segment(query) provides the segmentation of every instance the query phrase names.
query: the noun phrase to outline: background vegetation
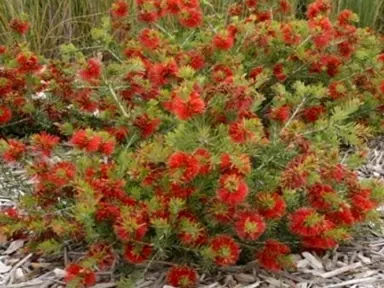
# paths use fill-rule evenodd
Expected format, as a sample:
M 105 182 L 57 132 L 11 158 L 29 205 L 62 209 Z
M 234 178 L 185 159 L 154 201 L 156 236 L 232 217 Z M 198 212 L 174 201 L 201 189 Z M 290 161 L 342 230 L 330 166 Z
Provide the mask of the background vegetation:
M 47 56 L 51 56 L 58 52 L 59 45 L 72 42 L 79 47 L 87 47 L 90 42 L 90 29 L 100 24 L 103 15 L 107 13 L 113 0 L 94 0 L 90 1 L 74 0 L 12 0 L 12 1 L 0 1 L 0 43 L 8 43 L 10 40 L 8 25 L 9 20 L 15 17 L 19 17 L 24 13 L 32 23 L 32 33 L 29 34 L 31 47 L 36 52 Z M 344 9 L 351 9 L 360 16 L 360 27 L 370 26 L 380 32 L 384 32 L 384 0 L 334 0 L 334 15 Z M 211 13 L 220 12 L 225 9 L 232 3 L 240 0 L 204 0 L 205 6 Z M 313 0 L 291 0 L 295 16 L 300 18 L 304 17 L 305 6 Z M 128 0 L 131 4 L 132 9 L 134 9 L 134 0 Z M 172 21 L 163 25 L 173 25 Z

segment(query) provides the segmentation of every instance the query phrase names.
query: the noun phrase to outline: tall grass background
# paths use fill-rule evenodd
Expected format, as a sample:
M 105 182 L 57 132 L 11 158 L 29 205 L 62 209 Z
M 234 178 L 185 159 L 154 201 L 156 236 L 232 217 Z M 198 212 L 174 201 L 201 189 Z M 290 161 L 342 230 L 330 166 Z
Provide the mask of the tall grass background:
M 32 30 L 28 37 L 31 44 L 31 48 L 38 53 L 51 56 L 58 52 L 58 47 L 63 44 L 72 42 L 79 47 L 86 47 L 90 42 L 90 29 L 100 24 L 102 16 L 107 14 L 113 0 L 0 0 L 0 43 L 7 43 L 10 39 L 8 23 L 10 19 L 20 17 L 23 13 L 28 15 L 28 19 L 32 24 Z M 344 9 L 351 9 L 360 16 L 360 27 L 371 27 L 380 32 L 384 32 L 384 0 L 333 0 L 333 16 Z M 240 0 L 204 0 L 205 6 L 208 13 L 224 12 L 230 4 Z M 305 7 L 313 0 L 289 0 L 294 8 L 295 14 L 298 18 L 304 17 L 305 11 Z M 175 21 L 165 21 L 162 25 L 175 26 Z M 134 0 L 128 0 L 133 10 Z M 132 20 L 135 25 L 135 19 Z

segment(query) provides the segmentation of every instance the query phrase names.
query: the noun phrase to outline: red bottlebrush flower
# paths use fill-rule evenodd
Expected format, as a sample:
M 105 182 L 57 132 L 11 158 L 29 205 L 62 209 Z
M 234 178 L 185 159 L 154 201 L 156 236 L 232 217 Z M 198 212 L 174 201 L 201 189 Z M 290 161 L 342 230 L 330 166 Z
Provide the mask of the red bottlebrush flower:
M 265 245 L 261 251 L 257 255 L 257 259 L 261 266 L 268 270 L 279 271 L 287 267 L 292 265 L 287 257 L 287 255 L 291 252 L 289 247 L 284 244 L 272 239 L 268 239 L 265 243 Z
M 191 118 L 196 115 L 198 115 L 203 113 L 205 109 L 205 105 L 204 101 L 200 98 L 200 94 L 196 91 L 192 91 L 190 94 L 188 99 L 184 99 L 181 97 L 177 95 L 174 98 L 172 102 L 172 112 L 181 120 L 187 120 Z
M 258 3 L 258 0 L 246 0 L 245 3 L 248 8 L 253 9 L 251 8 L 256 8 Z
M 172 184 L 171 187 L 170 192 L 170 196 L 172 197 L 184 199 L 188 198 L 194 191 L 195 190 L 194 187 L 184 186 L 176 184 Z
M 10 163 L 16 161 L 21 158 L 26 150 L 26 146 L 23 143 L 16 140 L 11 139 L 7 142 L 6 146 L 6 150 L 3 152 L 2 156 L 5 162 L 9 162 Z
M 280 0 L 279 5 L 280 8 L 279 9 L 283 14 L 287 14 L 290 13 L 291 9 L 291 6 L 289 2 L 287 1 L 289 0 Z
M 199 27 L 202 23 L 203 17 L 202 11 L 198 8 L 183 8 L 179 13 L 179 21 L 181 25 L 187 28 L 195 28 Z
M 249 72 L 249 78 L 255 81 L 256 81 L 257 77 L 262 73 L 264 69 L 263 66 L 259 66 L 254 68 Z
M 227 66 L 219 64 L 220 65 L 216 65 L 213 69 L 212 76 L 212 80 L 215 82 L 227 82 L 231 83 L 233 80 L 233 73 L 231 69 Z
M 157 49 L 160 45 L 160 38 L 159 33 L 155 30 L 147 28 L 146 28 L 142 30 L 139 35 L 139 40 L 142 45 L 146 48 L 152 50 Z
M 209 209 L 208 207 L 209 213 L 214 219 L 216 221 L 220 223 L 227 224 L 232 219 L 235 212 L 235 207 L 226 204 L 215 199 L 211 204 L 210 202 L 210 206 Z
M 338 245 L 337 241 L 329 237 L 323 236 L 322 235 L 320 236 L 304 237 L 302 240 L 302 245 L 305 247 L 309 248 L 322 250 L 326 250 L 334 248 Z
M 379 62 L 383 62 L 384 64 L 384 53 L 381 54 L 377 56 L 379 57 L 377 57 Z
M 45 132 L 41 132 L 43 133 L 33 135 L 31 138 L 32 148 L 35 151 L 40 152 L 44 155 L 46 156 L 50 156 L 52 151 L 57 145 L 59 143 L 60 139 L 59 137 L 48 134 Z
M 209 247 L 214 254 L 214 260 L 217 266 L 227 266 L 235 264 L 239 260 L 240 250 L 239 246 L 234 239 L 229 236 L 225 235 L 220 235 L 213 238 L 210 242 Z
M 354 44 L 349 42 L 350 41 L 345 41 L 338 44 L 338 49 L 341 56 L 346 58 L 350 58 L 355 50 L 355 48 Z
M 320 60 L 320 65 L 325 68 L 325 69 L 327 73 L 330 77 L 333 77 L 337 75 L 339 71 L 339 68 L 342 64 L 341 60 L 337 57 L 332 55 L 325 55 L 327 56 L 322 56 Z
M 176 15 L 180 12 L 180 1 L 178 0 L 166 0 L 165 7 L 165 9 L 169 14 Z
M 238 236 L 243 239 L 247 240 L 251 240 L 253 241 L 259 238 L 264 232 L 266 228 L 266 225 L 263 218 L 257 212 L 253 211 L 245 211 L 241 212 L 237 215 L 237 219 L 235 223 L 235 228 Z
M 195 217 L 189 217 L 189 215 L 183 215 L 181 214 L 178 218 L 178 225 L 177 229 L 178 231 L 177 236 L 180 242 L 184 245 L 190 247 L 195 247 L 200 246 L 205 243 L 207 239 L 207 235 L 203 226 L 197 221 Z
M 113 17 L 118 18 L 123 18 L 127 16 L 128 15 L 129 5 L 123 0 L 117 0 L 112 4 L 111 13 Z
M 338 16 L 338 23 L 343 26 L 348 24 L 353 21 L 354 15 L 353 11 L 349 10 L 346 9 L 346 10 L 341 11 Z
M 96 220 L 100 222 L 106 220 L 110 220 L 114 221 L 120 217 L 121 213 L 120 208 L 111 204 L 107 203 L 99 203 L 98 208 L 98 209 L 95 216 Z
M 302 113 L 303 113 L 303 117 L 307 122 L 311 123 L 315 122 L 319 119 L 321 115 L 325 113 L 325 109 L 324 106 L 320 105 L 315 105 L 317 106 L 313 106 L 305 108 Z
M 97 136 L 93 136 L 91 132 L 84 130 L 77 130 L 73 135 L 70 141 L 76 148 L 83 149 L 87 151 L 88 152 L 94 152 L 98 151 L 102 142 L 102 141 L 101 137 Z
M 212 168 L 211 157 L 211 153 L 207 150 L 203 148 L 199 148 L 194 152 L 193 157 L 198 161 L 199 165 L 199 172 L 197 172 L 201 175 L 208 175 L 210 172 Z
M 120 142 L 124 141 L 127 137 L 129 132 L 128 129 L 128 128 L 121 126 L 117 127 L 111 127 L 106 130 L 113 136 L 114 138 Z
M 329 94 L 332 99 L 336 100 L 342 98 L 346 96 L 347 90 L 343 83 L 336 81 L 330 84 L 328 88 L 329 88 Z
M 156 86 L 160 86 L 164 85 L 168 83 L 170 78 L 172 77 L 176 77 L 178 72 L 178 68 L 176 63 L 173 59 L 167 63 L 157 63 L 155 64 L 150 68 L 148 77 L 151 82 Z
M 250 173 L 252 168 L 251 166 L 251 162 L 249 156 L 245 154 L 242 154 L 238 156 L 230 155 L 229 153 L 225 153 L 221 155 L 220 169 L 222 174 L 234 174 L 242 176 L 244 176 Z
M 277 63 L 279 64 L 274 65 L 273 70 L 273 72 L 277 80 L 281 82 L 283 82 L 289 77 L 285 74 L 284 69 L 284 67 L 282 63 Z
M 141 136 L 145 138 L 147 138 L 153 134 L 158 128 L 161 122 L 161 120 L 159 119 L 150 119 L 148 115 L 147 114 L 143 114 L 143 115 L 137 117 L 134 122 L 135 123 L 133 124 L 141 130 Z
M 310 20 L 311 19 L 315 18 L 321 14 L 325 14 L 326 15 L 330 13 L 331 7 L 331 2 L 328 0 L 316 0 L 316 1 L 308 6 L 307 11 L 307 16 Z
M 70 264 L 65 270 L 66 274 L 64 278 L 65 283 L 70 283 L 74 281 L 79 281 L 80 283 L 78 284 L 81 284 L 87 287 L 94 285 L 96 282 L 96 277 L 94 272 L 88 268 L 84 268 L 81 266 L 77 264 Z
M 308 168 L 313 166 L 315 159 L 309 154 L 301 154 L 295 158 L 288 164 L 287 169 L 283 172 L 282 179 L 282 187 L 292 189 L 297 189 L 307 184 L 308 179 L 309 175 Z
M 220 181 L 219 179 L 220 186 L 217 191 L 217 195 L 220 200 L 229 205 L 236 205 L 244 202 L 249 192 L 248 187 L 245 181 L 238 175 L 233 174 L 231 175 L 225 175 L 221 176 Z
M 25 35 L 28 31 L 30 28 L 30 24 L 28 21 L 24 21 L 17 19 L 12 19 L 9 24 L 11 29 L 17 33 L 21 35 Z
M 171 268 L 168 270 L 166 278 L 168 284 L 174 287 L 187 288 L 193 288 L 197 286 L 198 278 L 197 272 L 194 269 L 187 266 L 175 266 Z
M 381 83 L 379 88 L 382 94 L 383 93 L 384 95 L 384 79 Z
M 372 210 L 377 207 L 377 204 L 375 203 L 371 200 L 365 195 L 356 194 L 351 197 L 351 204 L 354 210 L 358 211 L 360 213 L 366 213 Z
M 257 13 L 257 22 L 264 22 L 272 20 L 272 12 L 270 11 L 265 11 Z
M 124 246 L 124 249 L 123 258 L 127 261 L 133 264 L 138 264 L 142 263 L 148 259 L 152 253 L 153 250 L 151 246 L 143 244 L 131 243 L 129 243 Z
M 214 35 L 213 41 L 213 45 L 216 49 L 226 51 L 230 50 L 233 47 L 234 43 L 234 39 L 232 35 L 231 35 L 227 32 L 223 33 Z
M 7 49 L 4 45 L 0 45 L 0 55 L 4 54 L 7 50 Z
M 246 129 L 244 120 L 240 120 L 240 121 L 233 123 L 229 126 L 229 133 L 230 137 L 233 142 L 241 144 L 244 143 L 252 138 L 253 134 L 252 132 Z
M 1 106 L 0 104 L 0 124 L 5 124 L 9 122 L 12 118 L 12 111 L 6 106 Z
M 189 65 L 194 69 L 197 71 L 203 69 L 205 65 L 205 60 L 203 56 L 197 52 L 195 51 L 190 51 L 189 53 L 188 51 L 189 60 L 188 65 Z
M 31 73 L 38 72 L 42 67 L 39 63 L 39 61 L 36 55 L 31 54 L 27 54 L 22 52 L 18 54 L 16 60 L 18 64 L 19 68 L 19 71 L 22 73 Z
M 290 45 L 296 45 L 300 43 L 301 39 L 301 38 L 297 33 L 296 35 L 291 25 L 287 24 L 282 24 L 281 28 L 280 28 L 283 35 L 283 40 L 285 44 Z
M 200 6 L 199 0 L 179 0 L 179 4 L 181 8 L 199 8 Z
M 241 3 L 235 3 L 231 4 L 231 5 L 228 10 L 228 15 L 233 17 L 234 16 L 240 16 L 242 13 L 243 7 Z
M 134 240 L 139 241 L 143 239 L 145 235 L 148 230 L 148 223 L 145 217 L 142 212 L 129 212 L 125 213 L 122 213 L 120 217 L 117 220 L 114 228 L 116 236 L 122 241 L 127 241 Z
M 95 83 L 100 79 L 102 70 L 100 61 L 94 58 L 92 58 L 88 60 L 86 68 L 80 71 L 79 74 L 80 78 L 84 81 L 88 82 L 91 84 Z
M 199 162 L 191 155 L 184 152 L 174 152 L 170 157 L 168 161 L 168 166 L 170 170 L 170 173 L 174 176 L 176 181 L 190 182 L 198 175 L 199 171 Z
M 291 107 L 287 105 L 283 105 L 283 106 L 276 108 L 274 108 L 270 111 L 269 116 L 270 119 L 283 123 L 287 122 L 289 120 L 291 112 Z
M 329 222 L 322 216 L 317 213 L 315 209 L 309 208 L 301 208 L 293 212 L 289 217 L 289 225 L 290 229 L 293 233 L 304 237 L 308 237 L 315 236 L 319 235 L 328 229 L 329 229 Z
M 91 245 L 88 252 L 88 256 L 96 260 L 96 265 L 97 265 L 99 269 L 104 270 L 109 269 L 113 264 L 116 258 L 114 254 L 113 250 L 108 244 L 102 243 L 96 243 Z
M 337 165 L 329 167 L 323 168 L 321 172 L 322 177 L 327 180 L 335 181 L 337 183 L 341 182 L 346 176 L 346 171 L 343 165 L 341 164 L 337 164 Z
M 327 217 L 333 222 L 337 224 L 350 226 L 351 225 L 355 223 L 355 221 L 351 208 L 346 204 L 341 204 L 339 208 L 336 211 L 327 213 Z
M 256 197 L 256 203 L 258 212 L 264 217 L 270 219 L 275 219 L 280 218 L 285 215 L 286 209 L 286 204 L 284 200 L 281 196 L 276 193 L 259 193 Z
M 317 183 L 308 188 L 308 194 L 309 201 L 312 207 L 320 210 L 324 210 L 332 208 L 332 207 L 335 203 L 332 202 L 336 200 L 337 195 L 336 193 L 330 185 L 320 184 L 321 183 Z
M 115 148 L 116 142 L 113 138 L 112 140 L 104 141 L 101 142 L 98 150 L 99 152 L 104 154 L 106 155 L 110 155 L 114 152 Z

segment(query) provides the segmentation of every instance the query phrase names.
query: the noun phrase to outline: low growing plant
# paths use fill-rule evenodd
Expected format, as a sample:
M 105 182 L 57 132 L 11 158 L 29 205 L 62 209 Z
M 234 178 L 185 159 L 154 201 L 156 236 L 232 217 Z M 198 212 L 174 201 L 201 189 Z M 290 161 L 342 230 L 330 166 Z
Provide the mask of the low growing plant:
M 92 285 L 96 281 L 94 270 L 109 269 L 120 255 L 129 264 L 166 260 L 176 264 L 166 277 L 171 285 L 182 287 L 194 287 L 198 274 L 185 264 L 197 263 L 200 270 L 257 260 L 262 267 L 274 270 L 295 268 L 289 253 L 299 249 L 327 250 L 351 239 L 361 224 L 378 218 L 376 209 L 384 199 L 384 185 L 377 181 L 360 181 L 352 169 L 363 163 L 366 139 L 383 128 L 384 60 L 382 37 L 367 29 L 358 29 L 352 25 L 358 19 L 351 11 L 342 11 L 335 22 L 329 21 L 330 1 L 318 0 L 308 7 L 308 21 L 300 21 L 290 18 L 288 1 L 248 1 L 230 6 L 227 14 L 204 17 L 200 1 L 174 0 L 137 0 L 137 15 L 130 15 L 125 1 L 119 0 L 111 7 L 111 15 L 100 28 L 95 28 L 91 33 L 103 52 L 87 60 L 75 46 L 62 46 L 62 59 L 42 59 L 28 51 L 28 45 L 19 38 L 13 47 L 1 47 L 0 96 L 0 126 L 4 137 L 0 145 L 0 154 L 5 163 L 20 163 L 35 182 L 33 194 L 22 197 L 19 208 L 5 211 L 1 217 L 1 231 L 11 238 L 27 238 L 30 249 L 39 253 L 57 253 L 69 244 L 84 244 L 90 249 L 86 258 L 67 267 L 66 281 L 75 287 Z M 128 17 L 136 17 L 147 26 L 136 36 L 126 24 Z M 19 34 L 27 33 L 27 23 L 15 20 L 14 30 Z M 160 23 L 166 18 L 175 22 L 174 30 L 165 30 Z M 33 128 L 27 138 L 19 139 L 19 127 Z M 352 153 L 342 155 L 343 147 L 349 147 Z

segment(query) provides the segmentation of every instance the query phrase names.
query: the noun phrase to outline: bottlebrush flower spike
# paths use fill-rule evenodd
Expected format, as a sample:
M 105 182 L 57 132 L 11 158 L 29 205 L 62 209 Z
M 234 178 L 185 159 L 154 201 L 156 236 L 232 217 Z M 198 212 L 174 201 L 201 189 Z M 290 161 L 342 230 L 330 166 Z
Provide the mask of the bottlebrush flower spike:
M 193 288 L 197 286 L 198 278 L 197 272 L 194 269 L 187 266 L 174 266 L 168 270 L 166 278 L 168 284 L 174 287 L 187 288 Z
M 211 172 L 212 168 L 211 158 L 211 154 L 207 149 L 201 148 L 199 148 L 194 152 L 193 157 L 198 161 L 199 165 L 199 175 L 207 175 Z
M 95 273 L 91 270 L 87 268 L 83 268 L 83 267 L 77 264 L 70 264 L 65 270 L 66 274 L 63 280 L 67 283 L 76 283 L 79 285 L 84 285 L 85 287 L 89 287 L 95 284 L 96 282 L 96 278 Z
M 145 262 L 151 255 L 153 250 L 151 246 L 145 244 L 133 243 L 129 243 L 124 246 L 124 253 L 123 255 L 124 259 L 130 263 L 135 264 L 139 264 Z
M 221 64 L 217 64 L 213 69 L 212 74 L 212 80 L 215 82 L 227 82 L 229 83 L 233 82 L 233 73 L 231 69 L 227 66 Z
M 288 77 L 285 72 L 284 69 L 284 65 L 281 63 L 277 63 L 273 68 L 273 72 L 277 80 L 281 82 L 284 82 Z
M 8 123 L 12 118 L 12 113 L 11 108 L 10 110 L 7 106 L 1 105 L 0 106 L 0 125 Z
M 195 217 L 187 217 L 190 215 L 184 215 L 182 214 L 178 216 L 178 232 L 177 237 L 184 246 L 190 247 L 194 247 L 203 245 L 207 239 L 207 235 L 205 230 Z
M 178 0 L 166 0 L 165 3 L 165 8 L 166 12 L 167 12 L 172 15 L 177 15 L 180 11 L 180 1 Z
M 288 254 L 292 252 L 288 246 L 273 239 L 268 239 L 265 244 L 263 248 L 257 255 L 257 259 L 259 263 L 263 268 L 274 271 L 279 271 L 286 268 L 292 267 L 293 264 Z
M 139 35 L 139 40 L 142 45 L 146 48 L 151 50 L 155 50 L 156 49 L 160 46 L 161 40 L 158 31 L 152 29 L 146 28 L 142 30 Z
M 269 116 L 270 119 L 283 123 L 287 122 L 289 120 L 291 112 L 291 107 L 287 105 L 283 105 L 283 106 L 276 108 L 274 108 L 270 111 Z
M 245 201 L 249 191 L 246 183 L 242 177 L 238 175 L 232 174 L 224 175 L 220 177 L 219 183 L 219 187 L 217 191 L 217 196 L 219 200 L 229 205 L 236 205 L 240 204 Z
M 304 237 L 308 237 L 315 236 L 319 235 L 330 228 L 330 222 L 325 219 L 325 217 L 317 213 L 315 209 L 311 208 L 300 208 L 292 213 L 289 217 L 289 225 L 290 229 L 293 233 Z
M 174 152 L 170 157 L 168 161 L 168 165 L 172 177 L 176 182 L 180 181 L 189 182 L 193 180 L 197 176 L 199 172 L 199 164 L 197 160 L 191 155 L 187 153 L 183 152 Z
M 286 209 L 286 204 L 284 200 L 281 196 L 276 193 L 263 193 L 263 192 L 256 195 L 256 206 L 259 213 L 264 217 L 268 219 L 278 219 L 285 215 Z
M 329 185 L 322 184 L 318 183 L 315 184 L 308 188 L 308 198 L 310 203 L 312 207 L 321 210 L 325 210 L 330 209 L 334 206 L 338 206 L 340 199 L 338 198 L 336 193 L 333 188 Z
M 123 0 L 120 0 L 116 1 L 112 4 L 111 13 L 113 17 L 118 18 L 124 18 L 128 16 L 129 8 L 128 3 L 127 3 Z
M 36 55 L 29 53 L 20 52 L 17 56 L 16 60 L 18 64 L 18 70 L 22 73 L 34 73 L 40 71 L 42 68 Z
M 240 250 L 239 246 L 234 239 L 229 236 L 225 235 L 220 235 L 213 238 L 209 243 L 209 247 L 214 254 L 214 260 L 217 266 L 227 266 L 235 264 L 239 260 Z
M 85 150 L 88 152 L 94 152 L 98 151 L 102 142 L 102 138 L 99 136 L 93 134 L 95 133 L 89 130 L 77 130 L 73 135 L 70 141 L 76 148 Z
M 255 211 L 244 211 L 238 213 L 236 222 L 235 223 L 235 228 L 238 236 L 243 239 L 253 241 L 258 239 L 264 232 L 266 228 L 266 225 L 263 218 Z
M 97 267 L 102 270 L 106 270 L 110 268 L 113 264 L 116 259 L 113 250 L 108 244 L 100 242 L 101 243 L 96 243 L 91 245 L 88 252 L 88 256 L 93 259 L 95 259 Z
M 24 35 L 28 32 L 30 28 L 30 24 L 28 21 L 24 21 L 19 19 L 12 19 L 9 23 L 11 29 L 20 35 Z
M 13 139 L 9 139 L 6 143 L 4 140 L 0 140 L 0 152 L 2 157 L 4 161 L 9 163 L 14 162 L 20 159 L 24 154 L 26 150 L 26 145 L 23 143 L 19 141 Z
M 181 25 L 187 28 L 195 28 L 199 27 L 202 23 L 203 20 L 203 16 L 202 11 L 198 8 L 182 8 L 178 15 L 179 21 Z
M 205 108 L 205 104 L 203 100 L 201 99 L 200 94 L 196 91 L 192 91 L 189 96 L 188 99 L 184 99 L 176 94 L 172 102 L 172 112 L 181 120 L 187 120 L 191 118 L 196 115 L 202 114 L 204 112 Z
M 60 138 L 56 136 L 51 135 L 45 132 L 41 132 L 43 133 L 33 135 L 31 138 L 32 149 L 37 152 L 39 152 L 46 156 L 50 156 L 52 151 L 57 145 L 60 141 Z
M 213 39 L 213 45 L 216 49 L 226 51 L 230 50 L 234 45 L 234 39 L 232 35 L 229 32 L 225 31 L 221 33 L 215 35 Z
M 325 106 L 319 105 L 315 105 L 317 106 L 313 106 L 305 108 L 302 113 L 305 120 L 310 123 L 316 122 L 326 111 L 324 107 Z
M 98 59 L 94 58 L 90 58 L 87 63 L 86 67 L 79 72 L 79 75 L 82 80 L 91 84 L 94 84 L 98 82 L 101 76 L 102 69 L 102 65 L 100 61 Z
M 231 155 L 228 153 L 223 153 L 220 158 L 220 170 L 222 174 L 236 174 L 242 176 L 244 176 L 250 173 L 252 169 L 250 157 L 246 154 L 235 155 Z
M 135 126 L 140 129 L 141 133 L 142 138 L 147 138 L 153 134 L 158 128 L 161 122 L 161 120 L 156 118 L 152 119 L 146 114 L 145 114 L 138 116 L 134 122 Z
M 143 212 L 139 211 L 122 211 L 120 217 L 116 220 L 116 224 L 114 226 L 115 233 L 118 238 L 122 241 L 126 242 L 131 240 L 140 241 L 143 239 L 148 230 L 148 220 L 146 216 Z
M 200 0 L 179 0 L 179 4 L 181 8 L 200 8 Z

